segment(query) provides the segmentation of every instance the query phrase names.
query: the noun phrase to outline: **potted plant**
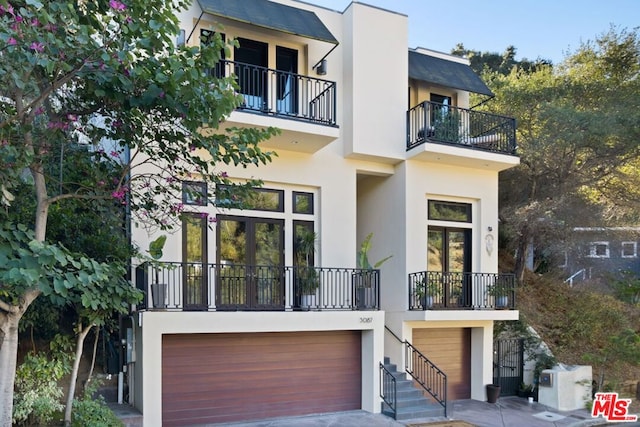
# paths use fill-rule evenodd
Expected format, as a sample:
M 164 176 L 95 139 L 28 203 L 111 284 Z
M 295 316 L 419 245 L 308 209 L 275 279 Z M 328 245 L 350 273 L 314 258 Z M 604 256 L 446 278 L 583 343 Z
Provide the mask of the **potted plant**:
M 534 393 L 534 388 L 533 384 L 527 384 L 523 382 L 522 382 L 518 390 L 518 396 L 524 398 L 526 398 L 533 397 Z
M 378 291 L 373 286 L 374 276 L 375 278 L 374 270 L 378 269 L 382 264 L 392 257 L 392 255 L 383 258 L 372 265 L 369 260 L 368 255 L 372 245 L 371 241 L 374 233 L 369 233 L 364 240 L 361 245 L 357 255 L 357 266 L 360 271 L 353 276 L 354 281 L 356 305 L 359 308 L 373 308 L 375 305 L 375 295 Z
M 495 304 L 495 308 L 503 309 L 508 308 L 509 302 L 509 294 L 511 289 L 504 284 L 497 282 L 490 286 L 487 291 L 488 295 L 493 297 Z
M 163 248 L 167 238 L 166 234 L 161 236 L 151 242 L 150 241 L 148 252 L 152 260 L 146 261 L 151 264 L 152 268 L 155 273 L 155 280 L 151 285 L 151 290 L 153 307 L 162 309 L 166 308 L 167 284 L 165 283 L 160 283 L 159 275 L 159 271 L 162 265 L 162 264 L 159 260 L 163 254 Z
M 313 264 L 313 256 L 316 250 L 317 234 L 313 231 L 304 229 L 296 237 L 294 250 L 296 255 L 297 266 L 295 274 L 296 290 L 301 299 L 300 306 L 303 308 L 308 308 L 316 304 L 317 291 L 320 283 L 320 278 L 318 272 Z
M 428 278 L 426 275 L 416 280 L 415 291 L 415 295 L 419 305 L 426 309 L 433 306 L 435 301 L 440 301 L 442 292 L 442 283 L 436 278 Z

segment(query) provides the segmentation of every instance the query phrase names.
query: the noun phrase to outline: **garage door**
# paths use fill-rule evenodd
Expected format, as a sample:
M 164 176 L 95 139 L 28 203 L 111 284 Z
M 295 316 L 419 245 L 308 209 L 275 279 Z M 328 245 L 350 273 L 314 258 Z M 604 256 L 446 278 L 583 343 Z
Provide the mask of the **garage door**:
M 162 407 L 163 425 L 171 426 L 226 422 L 357 409 L 361 409 L 361 335 L 359 331 L 328 331 L 322 332 L 288 333 L 221 334 L 164 335 L 162 357 Z
M 440 329 L 413 329 L 413 345 L 447 375 L 448 388 L 447 395 L 448 400 L 469 399 L 471 392 L 471 370 L 470 366 L 471 356 L 471 334 L 469 328 L 444 328 Z

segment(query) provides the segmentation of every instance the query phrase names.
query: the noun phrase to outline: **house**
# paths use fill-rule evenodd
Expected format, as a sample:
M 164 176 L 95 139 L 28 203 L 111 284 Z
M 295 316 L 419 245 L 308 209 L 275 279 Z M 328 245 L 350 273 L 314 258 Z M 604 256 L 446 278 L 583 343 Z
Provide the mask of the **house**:
M 574 227 L 571 235 L 572 243 L 567 245 L 560 264 L 568 276 L 566 282 L 572 285 L 588 279 L 600 279 L 618 275 L 622 272 L 628 272 L 640 276 L 640 265 L 638 247 L 640 240 L 640 227 L 621 226 L 619 227 Z
M 197 0 L 189 11 L 180 15 L 188 44 L 197 44 L 214 30 L 240 42 L 215 72 L 236 74 L 245 102 L 220 126 L 276 126 L 283 132 L 263 144 L 279 153 L 273 163 L 255 170 L 231 169 L 224 171 L 238 181 L 258 175 L 265 182 L 245 210 L 221 209 L 202 204 L 193 194 L 211 195 L 215 191 L 192 177 L 185 180 L 185 202 L 195 211 L 217 217 L 212 228 L 200 214 L 186 215 L 180 230 L 168 236 L 160 268 L 145 264 L 134 267 L 135 282 L 148 296 L 130 317 L 127 368 L 131 403 L 143 412 L 145 426 L 204 424 L 357 409 L 401 415 L 398 371 L 408 371 L 424 385 L 436 415 L 442 415 L 450 399 L 486 399 L 485 386 L 493 381 L 492 337 L 494 320 L 516 320 L 513 275 L 498 273 L 497 243 L 498 211 L 498 173 L 520 163 L 515 151 L 515 119 L 469 110 L 470 94 L 493 95 L 464 59 L 424 49 L 407 49 L 407 16 L 353 1 L 341 12 L 294 0 Z M 371 232 L 371 261 L 393 255 L 379 270 L 358 269 L 356 253 Z M 158 236 L 134 228 L 132 239 L 142 248 Z

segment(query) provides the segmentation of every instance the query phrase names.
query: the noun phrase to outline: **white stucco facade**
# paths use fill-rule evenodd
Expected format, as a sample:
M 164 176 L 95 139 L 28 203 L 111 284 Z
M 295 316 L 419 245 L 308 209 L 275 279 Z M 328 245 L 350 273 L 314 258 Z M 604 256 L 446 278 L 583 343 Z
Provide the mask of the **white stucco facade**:
M 284 265 L 293 265 L 293 232 L 295 221 L 312 222 L 318 238 L 315 266 L 355 269 L 357 252 L 364 237 L 373 232 L 373 246 L 369 255 L 371 262 L 393 255 L 381 268 L 379 310 L 349 311 L 295 311 L 288 296 L 284 311 L 213 311 L 191 312 L 179 310 L 144 310 L 134 313 L 137 360 L 130 366 L 133 383 L 133 404 L 143 412 L 145 426 L 162 425 L 162 336 L 168 334 L 205 334 L 360 330 L 362 334 L 362 409 L 380 413 L 378 366 L 386 356 L 401 367 L 404 357 L 399 342 L 385 330 L 385 326 L 402 340 L 411 341 L 413 328 L 469 328 L 471 338 L 470 399 L 486 400 L 485 385 L 492 382 L 493 321 L 518 319 L 518 310 L 410 310 L 407 274 L 427 270 L 428 227 L 443 227 L 448 224 L 428 219 L 427 210 L 429 199 L 471 205 L 471 220 L 459 226 L 470 231 L 470 272 L 498 273 L 498 172 L 518 164 L 516 155 L 441 144 L 424 144 L 407 151 L 407 108 L 429 99 L 430 92 L 453 97 L 457 107 L 469 108 L 468 91 L 408 82 L 408 16 L 354 2 L 341 13 L 294 0 L 280 0 L 276 2 L 314 12 L 339 42 L 336 46 L 203 13 L 197 4 L 179 16 L 187 35 L 193 31 L 189 44 L 196 44 L 200 28 L 217 28 L 222 23 L 227 36 L 259 40 L 269 45 L 269 68 L 276 68 L 275 46 L 298 50 L 298 74 L 318 77 L 312 67 L 326 55 L 327 73 L 320 78 L 337 83 L 337 125 L 331 126 L 237 110 L 220 126 L 279 126 L 282 134 L 262 145 L 279 153 L 272 163 L 258 168 L 223 168 L 232 179 L 260 178 L 266 188 L 284 192 L 285 210 L 278 212 L 223 210 L 209 206 L 196 208 L 211 215 L 262 217 L 282 221 L 284 233 Z M 183 261 L 183 233 L 179 229 L 169 233 L 162 261 L 179 262 Z M 290 204 L 295 191 L 314 195 L 314 212 L 306 216 L 292 211 Z M 213 264 L 219 260 L 215 225 L 209 230 L 206 241 L 207 262 Z M 143 248 L 160 234 L 149 234 L 142 228 L 133 228 L 133 241 Z M 436 54 L 452 61 L 462 61 L 443 54 Z

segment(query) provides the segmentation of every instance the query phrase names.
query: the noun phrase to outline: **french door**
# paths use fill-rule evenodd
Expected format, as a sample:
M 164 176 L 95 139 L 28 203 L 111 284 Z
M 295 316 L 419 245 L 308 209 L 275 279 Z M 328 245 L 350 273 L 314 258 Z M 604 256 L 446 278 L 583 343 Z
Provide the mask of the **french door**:
M 284 220 L 275 219 L 232 216 L 217 216 L 217 285 L 216 290 L 217 308 L 223 310 L 275 310 L 284 309 Z
M 207 220 L 198 214 L 185 214 L 182 221 L 183 243 L 182 254 L 183 252 L 183 267 L 182 271 L 183 287 L 183 306 L 185 310 L 206 310 L 208 306 L 208 299 L 207 244 Z
M 442 299 L 440 303 L 447 307 L 457 307 L 471 305 L 471 287 L 469 274 L 471 261 L 471 230 L 459 228 L 435 227 L 430 226 L 428 230 L 428 248 L 427 271 L 442 273 Z

